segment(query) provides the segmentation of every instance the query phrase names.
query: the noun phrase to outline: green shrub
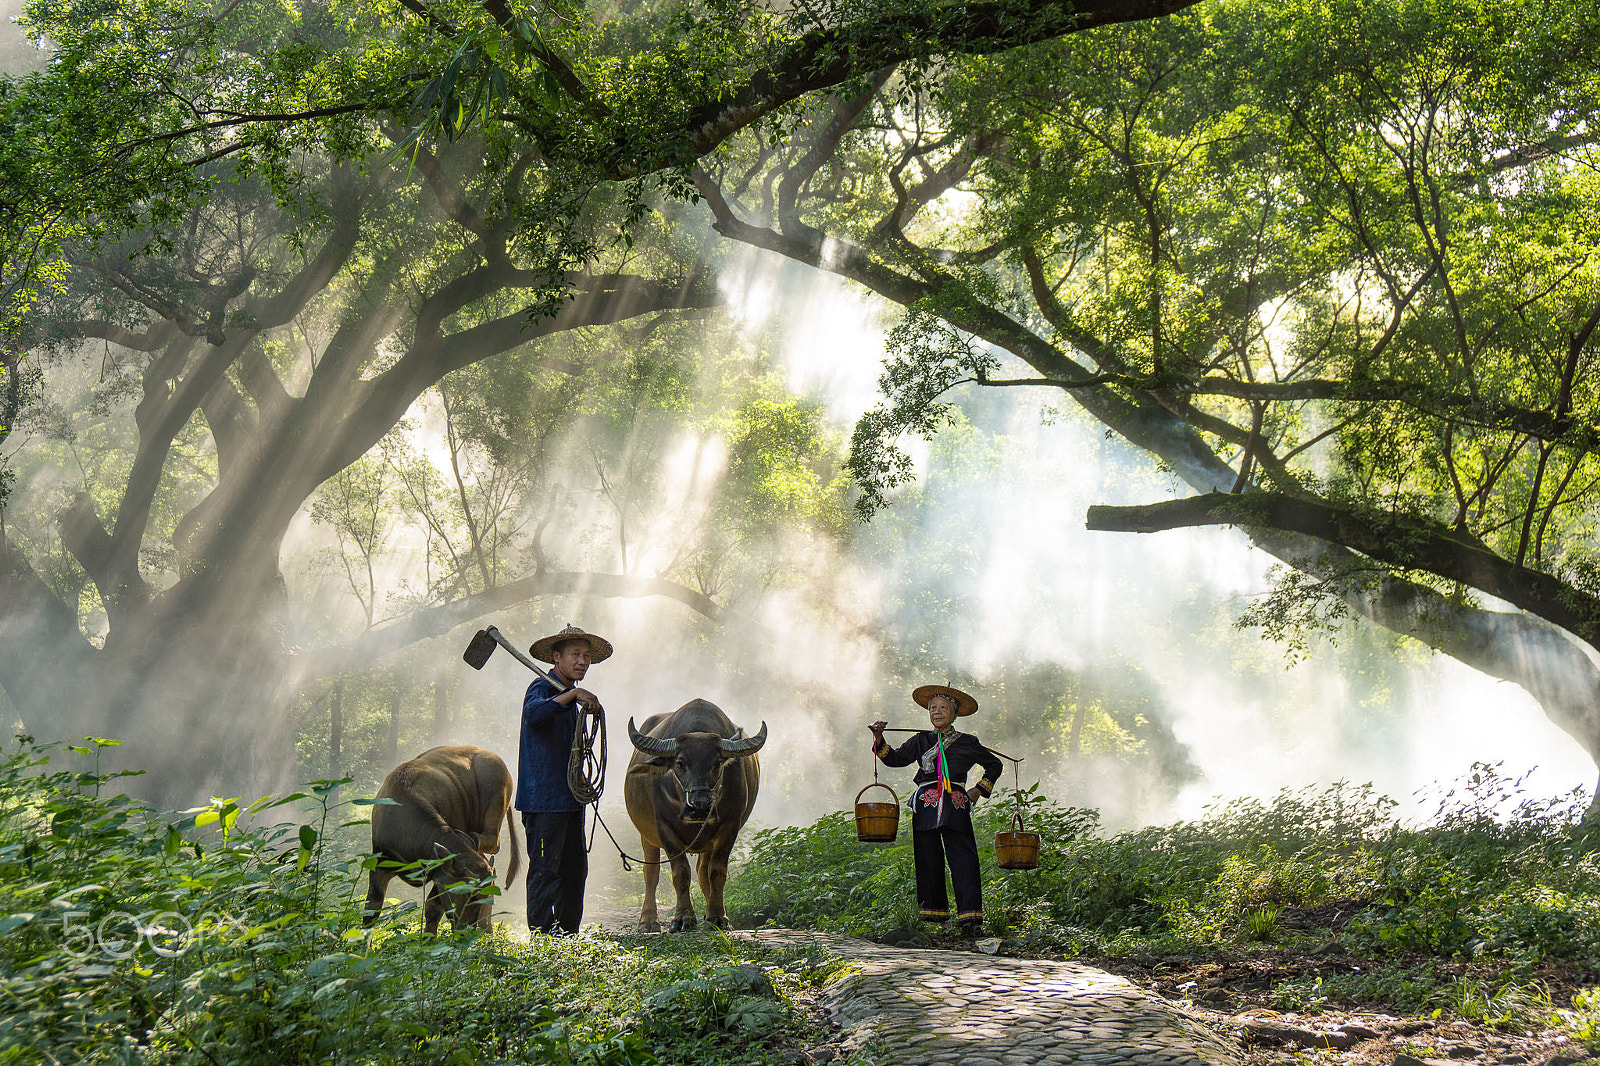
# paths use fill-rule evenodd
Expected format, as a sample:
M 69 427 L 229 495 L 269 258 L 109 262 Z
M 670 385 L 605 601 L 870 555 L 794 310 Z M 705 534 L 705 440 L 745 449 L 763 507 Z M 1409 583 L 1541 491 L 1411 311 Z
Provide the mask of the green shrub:
M 771 981 L 759 967 L 749 963 L 714 967 L 707 973 L 675 982 L 648 998 L 645 1003 L 643 1032 L 648 1036 L 675 1037 L 688 1033 L 695 1034 L 737 1031 L 752 1032 L 770 1028 L 785 1020 L 785 1013 Z
M 1275 939 L 1282 929 L 1279 923 L 1280 908 L 1275 905 L 1267 905 L 1256 909 L 1245 916 L 1241 932 L 1245 939 L 1251 941 L 1269 941 Z
M 0 762 L 0 966 L 8 1009 L 0 1017 L 0 1063 L 237 1064 L 472 1064 L 480 1062 L 617 1065 L 655 1062 L 658 1049 L 684 1064 L 777 1062 L 808 1024 L 768 976 L 765 995 L 738 993 L 716 1009 L 722 1039 L 655 1033 L 646 1022 L 708 973 L 775 973 L 786 988 L 804 979 L 770 967 L 751 946 L 709 936 L 623 940 L 594 936 L 516 941 L 501 930 L 423 938 L 415 903 L 390 907 L 371 931 L 359 925 L 365 878 L 363 808 L 372 801 L 341 799 L 342 781 L 315 782 L 304 793 L 247 804 L 229 798 L 183 814 L 156 812 L 102 790 L 116 776 L 55 770 L 51 761 L 64 753 L 23 741 Z M 267 824 L 267 817 L 302 804 L 307 821 Z M 107 740 L 66 751 L 90 759 Z
M 858 842 L 852 813 L 837 811 L 808 826 L 764 829 L 741 843 L 741 854 L 724 896 L 730 916 L 741 926 L 770 924 L 853 934 L 882 933 L 917 921 L 909 819 L 902 815 L 899 839 L 884 845 Z M 983 869 L 986 916 L 1001 928 L 1013 928 L 1053 880 L 1049 871 L 1066 863 L 1074 843 L 1097 824 L 1096 812 L 1059 806 L 1039 798 L 1033 788 L 1021 793 L 998 793 L 974 811 L 974 824 Z M 1011 828 L 1012 814 L 1021 803 L 1028 830 L 1041 833 L 1040 871 L 1001 871 L 994 864 L 993 835 Z
M 1551 1015 L 1551 1002 L 1548 988 L 1540 982 L 1511 979 L 1492 981 L 1468 977 L 1456 982 L 1450 1002 L 1450 1009 L 1461 1018 L 1493 1028 L 1519 1032 L 1527 1032 L 1544 1026 Z
M 1199 820 L 1100 836 L 1095 812 L 1055 805 L 1029 791 L 1022 798 L 1045 837 L 1039 870 L 995 870 L 988 835 L 1005 825 L 1013 797 L 1003 796 L 980 808 L 977 823 L 987 921 L 1031 950 L 1097 954 L 1204 948 L 1224 940 L 1339 939 L 1352 950 L 1371 956 L 1490 957 L 1530 962 L 1552 957 L 1593 958 L 1600 954 L 1600 873 L 1594 824 L 1584 823 L 1582 791 L 1551 800 L 1520 797 L 1520 782 L 1506 780 L 1495 768 L 1478 764 L 1459 785 L 1444 792 L 1432 823 L 1406 826 L 1393 818 L 1394 802 L 1361 785 L 1282 791 L 1271 801 L 1247 799 L 1215 804 Z M 811 825 L 757 833 L 729 885 L 729 906 L 736 919 L 878 935 L 915 921 L 910 840 L 877 846 L 856 843 L 850 816 L 840 812 Z M 1456 997 L 1466 1010 L 1497 999 L 1479 989 Z M 1416 989 L 1398 987 L 1393 994 L 1415 1000 Z
M 1570 1010 L 1555 1011 L 1554 1021 L 1568 1029 L 1574 1038 L 1582 1042 L 1591 1050 L 1600 1052 L 1600 986 L 1582 990 L 1574 996 Z

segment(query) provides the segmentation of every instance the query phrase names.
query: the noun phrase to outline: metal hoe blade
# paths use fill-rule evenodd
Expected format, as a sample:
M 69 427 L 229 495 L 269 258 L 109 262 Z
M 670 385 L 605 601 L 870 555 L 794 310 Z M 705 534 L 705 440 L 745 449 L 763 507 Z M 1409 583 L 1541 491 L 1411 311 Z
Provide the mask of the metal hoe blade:
M 496 649 L 497 642 L 488 630 L 478 630 L 463 653 L 463 660 L 474 669 L 481 670 Z
M 482 669 L 494 651 L 497 645 L 504 648 L 516 659 L 539 676 L 555 686 L 558 692 L 564 692 L 569 687 L 557 680 L 516 647 L 492 625 L 475 633 L 463 655 L 463 660 L 475 669 Z

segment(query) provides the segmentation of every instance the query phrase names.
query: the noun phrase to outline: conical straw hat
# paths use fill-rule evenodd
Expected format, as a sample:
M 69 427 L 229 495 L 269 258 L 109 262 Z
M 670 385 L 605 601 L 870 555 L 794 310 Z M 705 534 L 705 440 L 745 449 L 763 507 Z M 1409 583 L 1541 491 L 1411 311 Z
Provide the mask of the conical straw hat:
M 605 639 L 597 635 L 585 632 L 580 628 L 570 624 L 560 632 L 537 640 L 530 646 L 529 652 L 534 659 L 549 663 L 554 663 L 556 646 L 567 641 L 582 640 L 588 642 L 591 663 L 598 663 L 610 657 L 613 653 L 613 646 Z
M 942 695 L 952 699 L 956 705 L 956 715 L 965 717 L 975 713 L 978 708 L 976 699 L 964 691 L 948 686 L 931 684 L 921 686 L 913 690 L 912 697 L 918 706 L 925 708 L 932 697 Z

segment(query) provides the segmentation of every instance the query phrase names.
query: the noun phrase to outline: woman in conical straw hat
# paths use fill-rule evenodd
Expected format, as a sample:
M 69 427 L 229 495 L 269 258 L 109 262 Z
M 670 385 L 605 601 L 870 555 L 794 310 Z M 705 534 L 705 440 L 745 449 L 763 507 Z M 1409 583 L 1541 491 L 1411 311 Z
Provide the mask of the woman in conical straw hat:
M 577 933 L 581 920 L 587 872 L 583 805 L 573 795 L 567 779 L 567 766 L 579 714 L 603 715 L 602 704 L 592 692 L 579 686 L 591 666 L 612 656 L 612 645 L 603 638 L 570 624 L 560 632 L 536 640 L 530 648 L 531 657 L 552 664 L 551 675 L 560 685 L 539 677 L 526 690 L 521 719 L 516 809 L 521 812 L 530 857 L 526 882 L 527 918 L 531 931 Z
M 945 869 L 947 861 L 956 901 L 956 919 L 965 933 L 977 933 L 983 918 L 979 864 L 970 811 L 976 800 L 989 796 L 1003 768 L 1000 759 L 971 734 L 956 730 L 955 720 L 975 714 L 978 702 L 965 692 L 946 685 L 929 684 L 913 689 L 912 700 L 928 711 L 931 729 L 918 732 L 897 748 L 891 748 L 883 738 L 884 720 L 872 723 L 874 755 L 888 766 L 917 765 L 911 802 L 914 858 L 919 913 L 924 920 L 943 923 L 951 917 L 945 883 Z M 971 788 L 965 787 L 966 776 L 975 764 L 981 766 L 984 776 Z

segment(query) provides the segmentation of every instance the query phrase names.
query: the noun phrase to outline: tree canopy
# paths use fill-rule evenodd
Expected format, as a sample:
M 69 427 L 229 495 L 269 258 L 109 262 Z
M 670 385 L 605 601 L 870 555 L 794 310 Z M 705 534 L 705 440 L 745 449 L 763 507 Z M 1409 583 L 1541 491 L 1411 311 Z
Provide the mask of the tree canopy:
M 1076 3 L 659 3 L 621 9 L 411 0 L 311 3 L 34 0 L 26 24 L 52 51 L 42 70 L 0 83 L 4 432 L 25 426 L 70 446 L 73 429 L 45 404 L 39 375 L 101 348 L 95 403 L 124 419 L 61 513 L 57 556 L 37 550 L 50 537 L 5 524 L 1 676 L 18 707 L 73 706 L 112 721 L 183 679 L 192 715 L 277 684 L 291 642 L 279 622 L 283 538 L 305 507 L 369 569 L 395 514 L 423 530 L 430 596 L 410 618 L 381 620 L 375 580 L 348 571 L 368 624 L 350 653 L 391 648 L 522 596 L 575 587 L 670 596 L 709 616 L 721 611 L 740 544 L 794 521 L 824 536 L 841 531 L 839 484 L 810 413 L 750 382 L 722 423 L 731 489 L 709 538 L 672 546 L 653 573 L 639 573 L 638 502 L 652 491 L 651 409 L 673 409 L 683 370 L 653 342 L 719 305 L 720 235 L 850 278 L 907 310 L 891 337 L 885 403 L 857 426 L 849 464 L 868 514 L 911 475 L 897 438 L 939 431 L 956 388 L 1050 389 L 1157 459 L 1198 495 L 1089 514 L 1093 528 L 1152 530 L 1196 523 L 1234 523 L 1287 565 L 1278 591 L 1247 616 L 1279 634 L 1355 611 L 1525 688 L 1591 753 L 1600 752 L 1592 453 L 1599 416 L 1590 373 L 1599 318 L 1593 5 L 1564 1 L 1534 10 L 1496 0 L 1341 0 L 1332 4 L 1116 0 Z M 614 571 L 557 574 L 527 500 L 549 497 L 561 476 L 540 444 L 580 424 L 590 443 L 588 471 L 613 520 Z M 402 420 L 421 403 L 442 416 L 444 468 L 408 456 Z M 78 625 L 87 601 L 104 607 L 106 632 L 93 640 Z M 196 641 L 225 649 L 195 678 Z
M 1204 523 L 1235 524 L 1293 569 L 1248 618 L 1279 634 L 1354 610 L 1527 689 L 1592 754 L 1600 753 L 1599 677 L 1590 660 L 1598 620 L 1593 527 L 1596 323 L 1600 323 L 1595 126 L 1600 92 L 1590 51 L 1596 12 L 1583 3 L 1539 8 L 1465 0 L 1447 3 L 1211 4 L 1179 16 L 950 63 L 928 79 L 886 74 L 861 93 L 837 95 L 801 144 L 731 146 L 696 173 L 721 233 L 856 280 L 909 310 L 893 336 L 883 405 L 858 426 L 851 463 L 868 514 L 912 475 L 900 435 L 936 433 L 949 418 L 948 393 L 962 387 L 1059 389 L 1108 428 L 1151 453 L 1199 496 L 1132 508 L 1091 508 L 1090 528 L 1145 531 Z

